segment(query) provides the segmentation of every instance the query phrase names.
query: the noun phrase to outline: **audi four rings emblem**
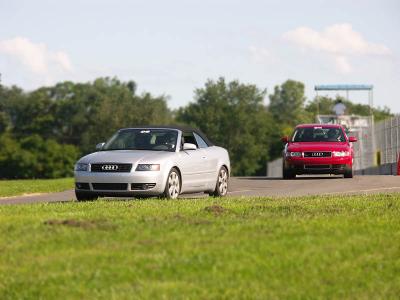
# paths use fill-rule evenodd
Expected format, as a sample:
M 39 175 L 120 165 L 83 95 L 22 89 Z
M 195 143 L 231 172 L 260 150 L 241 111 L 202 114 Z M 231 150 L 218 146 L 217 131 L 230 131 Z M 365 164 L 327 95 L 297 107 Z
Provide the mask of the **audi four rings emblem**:
M 321 152 L 314 152 L 313 151 L 312 156 L 322 156 L 325 154 Z
M 113 171 L 118 170 L 118 165 L 103 165 L 101 168 L 102 170 L 107 171 Z

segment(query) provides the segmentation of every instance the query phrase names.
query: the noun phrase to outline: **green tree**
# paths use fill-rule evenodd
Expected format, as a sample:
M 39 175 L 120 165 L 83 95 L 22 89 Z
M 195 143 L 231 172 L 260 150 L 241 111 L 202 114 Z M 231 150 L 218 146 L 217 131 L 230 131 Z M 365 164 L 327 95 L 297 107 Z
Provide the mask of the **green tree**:
M 300 123 L 308 122 L 310 118 L 306 112 L 304 107 L 306 99 L 304 93 L 304 84 L 300 82 L 292 80 L 287 80 L 280 86 L 275 86 L 274 93 L 270 97 L 269 111 L 270 111 L 272 115 L 275 122 L 282 125 L 284 127 L 293 127 Z
M 24 100 L 25 96 L 24 92 L 20 89 L 14 86 L 10 87 L 10 88 L 0 85 L 0 134 L 8 130 L 13 131 L 15 123 L 19 117 L 22 106 L 23 107 L 22 103 Z
M 133 81 L 122 82 L 116 78 L 98 78 L 92 82 L 84 83 L 62 82 L 50 87 L 44 87 L 27 93 L 16 87 L 0 87 L 0 178 L 45 178 L 71 175 L 74 160 L 80 155 L 94 151 L 95 144 L 108 139 L 118 128 L 150 124 L 164 125 L 172 122 L 172 114 L 167 105 L 167 99 L 164 95 L 154 96 L 149 93 L 136 94 L 137 88 Z
M 53 140 L 45 140 L 36 134 L 28 137 L 22 138 L 19 142 L 14 139 L 8 134 L 4 134 L 0 136 L 0 178 L 54 178 L 71 176 L 73 173 L 73 167 L 75 162 L 78 157 L 78 150 L 73 145 L 61 145 Z
M 7 128 L 11 131 L 13 136 L 19 139 L 36 134 L 46 139 L 53 139 L 62 144 L 71 144 L 77 146 L 83 154 L 93 151 L 95 144 L 108 138 L 119 128 L 141 125 L 152 124 L 164 125 L 172 122 L 172 114 L 167 105 L 167 100 L 165 96 L 154 96 L 149 93 L 136 94 L 136 84 L 132 81 L 122 82 L 115 78 L 98 78 L 92 82 L 84 83 L 63 82 L 51 87 L 41 88 L 27 94 L 17 88 L 1 89 L 0 94 L 0 133 L 5 132 Z
M 369 116 L 371 113 L 370 105 L 366 104 L 354 103 L 340 96 L 336 96 L 335 98 L 331 98 L 326 96 L 318 96 L 306 105 L 306 111 L 311 115 L 316 116 L 319 110 L 319 114 L 333 114 L 332 110 L 335 104 L 340 99 L 346 107 L 346 114 L 353 115 L 351 114 L 362 116 Z M 393 115 L 387 107 L 382 108 L 378 107 L 374 107 L 372 110 L 375 120 L 376 121 L 384 120 L 384 119 L 392 117 Z
M 261 90 L 254 85 L 248 84 L 243 84 L 237 81 L 227 83 L 224 78 L 220 78 L 216 81 L 210 80 L 206 82 L 205 87 L 195 90 L 195 101 L 177 112 L 177 121 L 183 123 L 191 125 L 200 129 L 215 143 L 228 149 L 230 155 L 233 173 L 236 175 L 253 175 L 262 172 L 265 174 L 265 167 L 268 151 L 268 143 L 269 127 L 271 118 L 265 107 L 263 102 L 266 94 L 266 90 Z
M 304 84 L 300 82 L 292 80 L 288 80 L 279 86 L 275 86 L 274 93 L 270 97 L 270 103 L 268 108 L 273 117 L 273 129 L 271 138 L 270 153 L 270 158 L 276 158 L 280 156 L 282 151 L 283 146 L 280 140 L 280 137 L 291 134 L 295 126 L 301 123 L 307 123 L 311 121 L 310 114 L 305 109 L 305 103 L 306 99 L 304 93 Z

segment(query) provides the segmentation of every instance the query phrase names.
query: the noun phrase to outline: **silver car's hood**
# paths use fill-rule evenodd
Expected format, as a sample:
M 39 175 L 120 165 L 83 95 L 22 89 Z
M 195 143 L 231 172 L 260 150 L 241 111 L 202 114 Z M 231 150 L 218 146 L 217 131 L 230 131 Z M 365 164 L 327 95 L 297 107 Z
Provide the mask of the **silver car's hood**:
M 140 150 L 115 150 L 111 151 L 101 151 L 90 154 L 83 157 L 77 162 L 82 163 L 100 163 L 104 162 L 115 163 L 128 163 L 147 162 L 145 163 L 159 162 L 168 157 L 174 156 L 175 152 L 158 151 Z

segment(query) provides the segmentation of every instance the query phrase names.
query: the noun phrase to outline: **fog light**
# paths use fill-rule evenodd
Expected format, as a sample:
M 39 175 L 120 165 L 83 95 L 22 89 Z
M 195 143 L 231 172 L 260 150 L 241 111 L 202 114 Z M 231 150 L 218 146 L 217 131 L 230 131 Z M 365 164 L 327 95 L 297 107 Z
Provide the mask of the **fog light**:
M 77 182 L 76 184 L 75 182 L 76 189 L 89 190 L 90 190 L 89 183 L 81 183 Z
M 153 188 L 157 185 L 154 183 L 132 183 L 131 186 L 131 190 L 148 190 Z

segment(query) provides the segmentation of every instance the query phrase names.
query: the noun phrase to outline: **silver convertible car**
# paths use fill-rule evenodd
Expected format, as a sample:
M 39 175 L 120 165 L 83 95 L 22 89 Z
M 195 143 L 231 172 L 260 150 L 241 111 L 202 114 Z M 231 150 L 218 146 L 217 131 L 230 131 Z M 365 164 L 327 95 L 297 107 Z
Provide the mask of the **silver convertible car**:
M 223 148 L 215 146 L 199 131 L 191 128 L 169 127 L 146 127 L 142 128 L 128 128 L 119 130 L 108 142 L 99 144 L 95 147 L 98 151 L 81 158 L 75 165 L 75 192 L 77 200 L 93 200 L 103 196 L 120 197 L 135 197 L 158 196 L 174 199 L 183 193 L 205 192 L 215 196 L 223 196 L 227 194 L 230 171 L 230 162 L 228 152 Z

